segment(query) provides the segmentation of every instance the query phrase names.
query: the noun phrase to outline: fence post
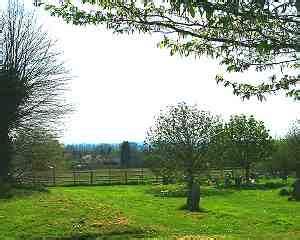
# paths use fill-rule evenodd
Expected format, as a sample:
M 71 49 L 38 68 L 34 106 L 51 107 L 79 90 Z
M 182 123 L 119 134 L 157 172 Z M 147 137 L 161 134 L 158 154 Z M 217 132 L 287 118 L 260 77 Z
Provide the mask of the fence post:
M 55 187 L 56 183 L 56 177 L 55 168 L 53 168 L 52 171 L 53 184 Z
M 36 183 L 36 179 L 35 174 L 33 174 L 32 179 L 32 184 L 35 185 Z
M 76 178 L 75 171 L 73 171 L 73 182 L 75 186 L 76 184 Z
M 93 171 L 91 171 L 90 174 L 90 184 L 93 185 Z
M 108 170 L 109 182 L 110 186 L 112 184 L 111 171 L 110 167 Z
M 128 183 L 128 177 L 127 170 L 126 168 L 124 172 L 125 178 L 125 185 L 129 184 Z
M 141 168 L 141 181 L 143 185 L 144 183 L 144 170 L 145 169 Z

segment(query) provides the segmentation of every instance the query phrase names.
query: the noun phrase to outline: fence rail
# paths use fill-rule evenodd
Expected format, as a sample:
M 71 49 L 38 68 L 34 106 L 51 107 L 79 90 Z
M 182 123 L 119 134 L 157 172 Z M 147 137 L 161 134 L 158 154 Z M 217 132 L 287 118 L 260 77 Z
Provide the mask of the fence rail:
M 144 169 L 103 169 L 82 171 L 78 171 L 58 172 L 53 169 L 51 171 L 35 173 L 31 173 L 25 174 L 17 179 L 21 184 L 42 184 L 48 186 L 85 185 L 105 185 L 122 184 L 126 185 L 133 184 L 158 184 L 163 183 L 163 178 L 159 176 L 153 174 L 150 169 L 142 168 Z M 218 179 L 220 181 L 224 181 L 225 176 L 229 175 L 233 177 L 242 176 L 244 175 L 244 170 L 237 168 L 228 168 L 221 170 L 215 169 L 211 169 L 204 172 L 199 176 L 199 180 L 203 182 L 208 182 L 214 179 Z
M 162 178 L 154 175 L 150 170 L 146 169 L 110 169 L 106 170 L 95 171 L 97 170 L 83 171 L 61 172 L 61 173 L 53 171 L 51 172 L 35 173 L 25 174 L 17 179 L 21 184 L 42 184 L 48 186 L 80 185 L 101 185 L 124 184 L 158 184 L 162 182 Z

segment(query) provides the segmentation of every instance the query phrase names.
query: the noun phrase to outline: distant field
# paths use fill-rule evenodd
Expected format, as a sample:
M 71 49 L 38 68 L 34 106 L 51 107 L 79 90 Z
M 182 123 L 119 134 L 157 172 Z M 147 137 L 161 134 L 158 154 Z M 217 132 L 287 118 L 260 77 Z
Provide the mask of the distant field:
M 215 237 L 217 239 L 256 239 L 295 240 L 300 238 L 300 202 L 287 201 L 287 197 L 279 197 L 278 193 L 280 189 L 264 190 L 235 190 L 231 189 L 219 190 L 212 187 L 202 188 L 203 193 L 202 206 L 205 211 L 198 213 L 190 213 L 179 208 L 186 202 L 184 197 L 158 197 L 149 192 L 157 190 L 158 186 L 140 186 L 101 186 L 79 187 L 60 187 L 50 188 L 50 193 L 35 193 L 29 196 L 24 195 L 8 200 L 0 200 L 0 239 L 6 240 L 17 239 L 43 239 L 40 237 L 100 236 L 122 236 L 117 239 L 129 239 L 136 236 L 156 237 L 152 239 L 167 239 L 175 236 L 192 235 Z

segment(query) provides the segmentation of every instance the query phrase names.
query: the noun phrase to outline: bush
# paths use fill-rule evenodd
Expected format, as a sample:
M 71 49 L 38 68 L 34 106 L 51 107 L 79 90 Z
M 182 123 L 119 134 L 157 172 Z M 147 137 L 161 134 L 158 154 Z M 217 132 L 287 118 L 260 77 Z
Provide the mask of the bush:
M 269 189 L 273 189 L 280 188 L 286 186 L 286 184 L 281 182 L 268 182 L 264 184 L 265 188 Z
M 280 190 L 279 193 L 280 196 L 289 196 L 290 194 L 290 192 L 288 191 L 289 190 L 284 188 Z
M 171 184 L 173 185 L 160 185 L 152 187 L 151 189 L 146 192 L 152 194 L 155 196 L 162 197 L 186 197 L 187 195 L 187 191 L 185 185 Z
M 10 184 L 6 183 L 1 183 L 0 181 L 0 199 L 4 199 L 12 197 L 13 193 L 12 195 L 12 192 Z
M 276 189 L 284 187 L 288 186 L 287 185 L 287 183 L 277 182 L 269 182 L 265 183 L 245 183 L 238 185 L 231 185 L 227 186 L 223 184 L 220 185 L 216 188 L 223 189 L 231 189 L 248 190 L 259 190 L 257 189 L 263 190 Z
M 14 188 L 17 189 L 27 190 L 37 192 L 49 192 L 49 190 L 44 185 L 40 184 L 29 184 L 25 185 L 15 185 Z

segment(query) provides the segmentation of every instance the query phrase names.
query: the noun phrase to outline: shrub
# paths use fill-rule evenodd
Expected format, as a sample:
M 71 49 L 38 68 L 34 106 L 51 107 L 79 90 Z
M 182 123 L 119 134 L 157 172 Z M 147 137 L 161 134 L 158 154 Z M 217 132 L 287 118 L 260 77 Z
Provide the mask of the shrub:
M 152 187 L 151 189 L 147 191 L 149 193 L 159 197 L 185 197 L 187 196 L 187 192 L 186 187 L 185 185 L 171 184 L 173 185 L 160 185 Z
M 280 190 L 279 193 L 280 196 L 289 196 L 290 194 L 289 190 L 284 188 Z
M 12 197 L 13 194 L 12 193 L 10 184 L 6 183 L 1 183 L 0 181 L 0 199 L 4 199 Z
M 15 185 L 14 188 L 17 189 L 27 190 L 35 192 L 49 192 L 49 190 L 44 185 L 40 184 L 29 184 L 25 185 Z

